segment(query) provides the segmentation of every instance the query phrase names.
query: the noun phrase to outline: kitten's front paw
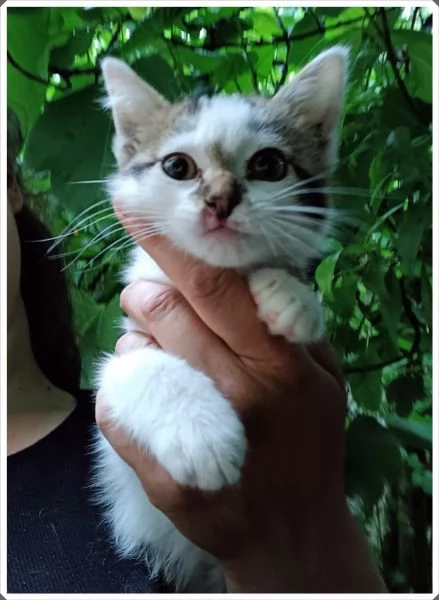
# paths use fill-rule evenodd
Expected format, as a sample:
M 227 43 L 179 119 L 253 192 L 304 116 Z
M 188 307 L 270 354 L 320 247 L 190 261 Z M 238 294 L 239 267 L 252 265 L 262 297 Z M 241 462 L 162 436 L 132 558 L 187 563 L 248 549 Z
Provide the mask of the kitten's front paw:
M 215 490 L 238 481 L 245 458 L 247 445 L 244 428 L 234 408 L 218 391 L 210 378 L 199 371 L 193 369 L 182 360 L 153 348 L 143 348 L 123 355 L 110 357 L 102 367 L 99 386 L 114 419 L 147 451 L 152 453 L 158 461 L 180 484 L 207 490 Z
M 263 268 L 249 274 L 249 282 L 250 290 L 258 307 L 258 315 L 267 325 L 272 334 L 284 336 L 289 342 L 308 343 L 321 339 L 324 333 L 324 322 L 322 308 L 315 293 L 295 277 L 282 269 Z

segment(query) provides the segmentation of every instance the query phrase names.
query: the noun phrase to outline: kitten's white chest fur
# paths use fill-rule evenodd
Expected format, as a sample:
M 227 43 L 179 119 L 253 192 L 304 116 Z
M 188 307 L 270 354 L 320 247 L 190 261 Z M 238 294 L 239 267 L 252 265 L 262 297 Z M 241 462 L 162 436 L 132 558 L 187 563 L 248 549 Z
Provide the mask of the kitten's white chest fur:
M 246 273 L 259 315 L 272 334 L 284 336 L 293 343 L 311 342 L 322 337 L 324 328 L 321 308 L 313 291 L 279 265 L 301 269 L 318 254 L 326 231 L 325 212 L 318 189 L 335 162 L 338 118 L 342 101 L 346 66 L 346 51 L 338 47 L 319 56 L 272 99 L 213 98 L 174 107 L 140 79 L 124 63 L 106 58 L 103 69 L 116 129 L 114 148 L 120 169 L 111 182 L 111 193 L 122 201 L 127 211 L 145 218 L 156 232 L 162 232 L 183 250 L 213 265 L 236 268 Z M 247 443 L 244 428 L 230 401 L 222 396 L 211 379 L 182 360 L 150 346 L 121 356 L 108 356 L 102 363 L 97 383 L 114 420 L 144 449 L 153 455 L 178 483 L 212 491 L 237 482 L 246 459 Z M 144 556 L 153 572 L 164 570 L 166 577 L 185 591 L 222 591 L 221 569 L 213 558 L 182 536 L 162 513 L 152 506 L 136 476 L 99 433 L 97 440 L 97 485 L 119 552 Z M 123 275 L 126 283 L 142 278 L 172 284 L 152 259 L 138 247 Z M 127 328 L 138 328 L 138 324 L 127 322 Z M 227 237 L 220 232 L 226 226 Z

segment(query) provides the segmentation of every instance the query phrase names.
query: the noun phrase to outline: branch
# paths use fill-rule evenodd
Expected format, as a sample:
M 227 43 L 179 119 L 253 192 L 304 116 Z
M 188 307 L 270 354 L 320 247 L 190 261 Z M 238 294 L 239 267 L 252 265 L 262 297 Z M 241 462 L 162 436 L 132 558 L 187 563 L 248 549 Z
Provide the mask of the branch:
M 272 46 L 275 44 L 301 41 L 315 36 L 324 34 L 325 32 L 335 30 L 350 25 L 362 22 L 364 21 L 364 16 L 352 19 L 340 21 L 327 27 L 323 26 L 317 29 L 299 34 L 283 34 L 278 36 L 274 36 L 269 40 L 265 40 L 262 38 L 251 42 L 252 46 L 258 47 L 261 46 Z M 177 37 L 166 38 L 162 33 L 162 39 L 177 46 L 208 51 L 216 51 L 220 46 L 205 44 L 198 45 L 196 44 L 189 44 Z M 224 46 L 231 47 L 241 48 L 241 44 L 232 43 L 228 43 Z M 375 16 L 374 13 L 371 18 Z
M 286 54 L 284 62 L 282 66 L 282 70 L 280 80 L 276 86 L 275 93 L 285 83 L 288 73 L 289 58 L 291 49 L 291 43 L 288 32 L 282 19 L 277 8 L 273 8 L 277 22 L 282 31 L 283 35 L 285 38 L 286 50 Z
M 318 29 L 322 34 L 323 32 L 324 34 L 325 30 L 323 23 L 320 20 L 318 16 L 314 11 L 314 8 L 311 8 L 308 12 L 307 10 L 307 14 L 310 14 L 314 20 Z
M 56 65 L 49 65 L 49 73 L 52 75 L 57 74 L 64 78 L 68 78 L 72 76 L 87 75 L 95 75 L 100 73 L 100 69 L 96 66 L 87 68 L 66 68 L 60 67 Z
M 377 312 L 374 314 L 372 313 L 371 306 L 375 301 L 375 294 L 372 299 L 369 305 L 366 305 L 361 299 L 359 290 L 357 289 L 355 293 L 355 298 L 358 305 L 364 317 L 373 325 L 375 325 L 381 321 L 381 315 Z
M 71 88 L 70 78 L 75 76 L 88 75 L 95 75 L 95 84 L 100 74 L 100 69 L 98 66 L 83 68 L 65 68 L 53 64 L 48 66 L 50 75 L 57 74 L 66 81 L 66 84 Z M 107 47 L 105 51 L 100 54 L 97 61 L 98 65 L 100 58 L 108 54 L 114 48 L 122 28 L 123 21 L 119 21 Z
M 404 81 L 401 76 L 398 66 L 398 60 L 393 47 L 390 31 L 387 19 L 386 10 L 383 8 L 378 8 L 377 11 L 381 18 L 383 30 L 382 31 L 372 18 L 371 20 L 373 25 L 382 39 L 384 43 L 391 67 L 397 84 L 402 96 L 413 113 L 424 126 L 428 125 L 419 113 L 417 107 L 408 91 Z M 370 17 L 367 7 L 365 8 L 366 14 Z
M 414 10 L 410 29 L 412 30 L 415 28 L 416 22 L 417 17 L 420 10 L 420 7 L 416 7 Z
M 399 279 L 399 283 L 401 294 L 401 300 L 405 316 L 414 330 L 414 337 L 412 345 L 409 351 L 389 359 L 367 365 L 362 365 L 354 366 L 348 365 L 343 368 L 343 374 L 354 374 L 365 373 L 381 369 L 387 366 L 400 362 L 410 360 L 415 358 L 419 351 L 422 336 L 421 325 L 413 310 L 412 306 L 405 287 L 403 279 Z
M 28 71 L 18 64 L 16 60 L 14 59 L 9 51 L 7 51 L 7 59 L 10 64 L 22 74 L 29 79 L 46 86 L 50 85 L 50 79 L 44 79 Z
M 343 374 L 358 374 L 370 372 L 382 369 L 383 368 L 402 361 L 408 360 L 408 356 L 399 356 L 376 363 L 372 363 L 368 365 L 364 365 L 354 366 L 348 365 L 343 368 Z
M 422 335 L 421 328 L 421 324 L 415 314 L 413 310 L 411 302 L 406 291 L 403 279 L 399 279 L 399 284 L 401 295 L 401 301 L 405 316 L 413 329 L 414 335 L 413 341 L 411 349 L 407 352 L 407 356 L 412 356 L 416 355 L 419 351 Z
M 122 28 L 122 20 L 117 23 L 116 29 L 108 45 L 105 54 L 109 53 L 114 47 L 121 32 Z
M 245 55 L 246 61 L 250 71 L 252 79 L 252 84 L 254 89 L 257 95 L 259 92 L 259 86 L 257 73 L 250 59 L 246 43 L 240 21 L 238 19 L 239 30 L 240 28 L 241 47 Z
M 116 28 L 105 51 L 101 52 L 98 57 L 96 62 L 96 66 L 83 68 L 69 68 L 61 67 L 55 64 L 49 65 L 49 71 L 50 75 L 57 74 L 66 81 L 67 86 L 71 88 L 71 83 L 70 81 L 71 77 L 85 75 L 94 75 L 96 84 L 98 83 L 98 79 L 101 72 L 99 66 L 98 67 L 101 58 L 111 52 L 115 45 L 122 30 L 122 25 L 127 22 L 127 19 L 117 22 Z

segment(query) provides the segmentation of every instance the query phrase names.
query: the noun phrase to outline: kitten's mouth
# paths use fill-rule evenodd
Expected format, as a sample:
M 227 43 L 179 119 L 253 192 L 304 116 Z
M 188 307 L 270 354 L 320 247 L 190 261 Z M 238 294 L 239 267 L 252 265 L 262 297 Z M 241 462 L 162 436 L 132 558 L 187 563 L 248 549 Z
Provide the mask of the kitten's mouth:
M 243 232 L 239 225 L 228 219 L 220 219 L 214 215 L 207 214 L 209 215 L 202 215 L 201 223 L 204 236 L 205 235 L 218 235 L 226 237 L 235 236 L 242 234 Z

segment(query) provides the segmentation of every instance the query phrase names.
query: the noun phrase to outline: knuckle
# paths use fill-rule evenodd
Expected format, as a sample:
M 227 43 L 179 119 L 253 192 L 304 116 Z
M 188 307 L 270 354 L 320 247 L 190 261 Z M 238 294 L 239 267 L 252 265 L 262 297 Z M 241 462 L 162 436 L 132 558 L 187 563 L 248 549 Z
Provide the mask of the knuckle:
M 131 286 L 126 286 L 122 291 L 119 299 L 120 307 L 126 314 L 127 312 L 128 314 L 131 303 Z
M 230 276 L 228 272 L 224 270 L 217 270 L 213 271 L 210 267 L 209 272 L 198 267 L 188 274 L 188 286 L 191 291 L 192 296 L 197 300 L 206 300 L 221 299 L 230 286 Z
M 139 308 L 140 310 L 141 317 L 147 321 L 154 321 L 159 320 L 175 310 L 181 301 L 181 297 L 178 291 L 173 288 L 167 288 L 159 292 L 148 298 L 142 300 Z

